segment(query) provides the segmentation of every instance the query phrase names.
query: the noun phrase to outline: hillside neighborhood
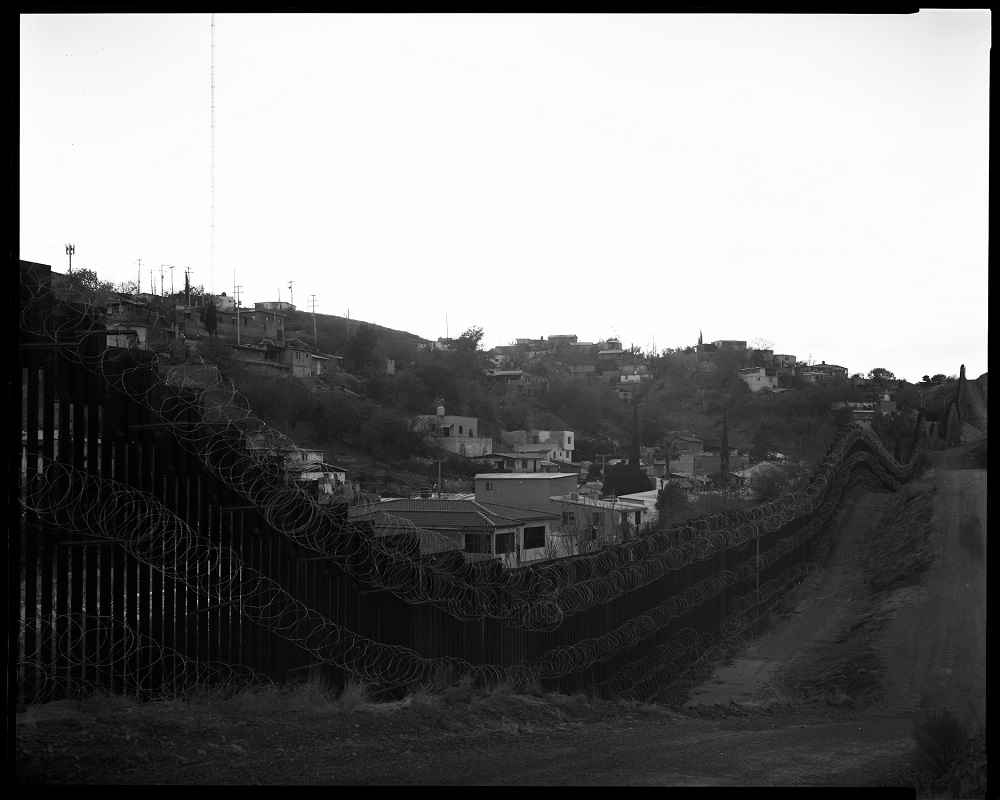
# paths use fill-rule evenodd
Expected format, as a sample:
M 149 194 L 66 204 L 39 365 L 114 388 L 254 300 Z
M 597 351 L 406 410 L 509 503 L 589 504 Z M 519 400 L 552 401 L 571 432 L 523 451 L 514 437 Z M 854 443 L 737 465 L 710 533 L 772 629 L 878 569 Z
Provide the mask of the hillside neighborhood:
M 784 460 L 781 452 L 753 458 L 748 448 L 729 445 L 724 417 L 720 437 L 708 438 L 692 430 L 674 430 L 657 442 L 640 443 L 637 418 L 631 434 L 616 451 L 579 457 L 580 431 L 530 426 L 508 430 L 463 409 L 447 408 L 442 401 L 424 414 L 412 414 L 406 422 L 422 446 L 427 465 L 464 463 L 464 492 L 433 478 L 409 497 L 372 496 L 353 472 L 320 447 L 274 447 L 273 442 L 249 440 L 248 447 L 266 449 L 322 503 L 351 502 L 350 517 L 375 522 L 390 532 L 396 525 L 411 525 L 433 534 L 424 544 L 435 550 L 458 549 L 467 559 L 490 558 L 508 566 L 590 552 L 605 545 L 626 540 L 655 525 L 661 511 L 660 492 L 668 487 L 691 501 L 706 493 L 744 491 L 754 473 Z M 325 348 L 334 339 L 320 335 L 317 314 L 302 314 L 291 301 L 261 301 L 246 309 L 226 294 L 212 295 L 188 287 L 171 295 L 113 292 L 102 293 L 108 346 L 156 351 L 163 379 L 172 384 L 206 387 L 234 374 L 297 382 L 312 392 L 362 393 L 361 380 L 392 382 L 402 367 L 448 354 L 474 354 L 480 389 L 501 409 L 546 395 L 556 375 L 606 388 L 625 409 L 637 409 L 638 398 L 656 382 L 656 353 L 644 353 L 614 337 L 591 343 L 569 333 L 522 339 L 485 351 L 480 350 L 481 329 L 472 329 L 461 337 L 430 340 L 396 331 L 379 339 L 369 324 L 347 320 L 345 336 L 336 347 Z M 849 381 L 859 399 L 831 403 L 828 412 L 870 428 L 877 417 L 892 418 L 898 414 L 896 395 L 900 382 L 891 375 L 850 375 L 846 366 L 775 352 L 768 343 L 729 339 L 705 341 L 699 330 L 696 344 L 667 351 L 693 375 L 738 380 L 749 396 L 779 396 L 795 387 Z M 643 489 L 632 492 L 608 481 L 614 469 L 632 469 Z M 730 396 L 730 387 L 699 390 L 699 403 Z M 54 275 L 58 282 L 74 286 L 68 276 Z

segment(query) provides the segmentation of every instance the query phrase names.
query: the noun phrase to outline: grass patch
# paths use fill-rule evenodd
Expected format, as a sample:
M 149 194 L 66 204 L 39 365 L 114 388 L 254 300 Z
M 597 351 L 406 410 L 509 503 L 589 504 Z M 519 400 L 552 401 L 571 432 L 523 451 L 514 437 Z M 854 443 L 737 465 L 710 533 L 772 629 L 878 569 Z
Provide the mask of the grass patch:
M 366 710 L 371 706 L 370 691 L 368 685 L 359 680 L 351 679 L 343 687 L 337 699 L 337 706 L 339 710 L 349 712 Z
M 934 560 L 930 545 L 934 507 L 933 496 L 936 488 L 923 481 L 916 481 L 905 486 L 887 501 L 872 526 L 872 531 L 866 544 L 865 565 L 865 578 L 875 592 L 916 584 Z

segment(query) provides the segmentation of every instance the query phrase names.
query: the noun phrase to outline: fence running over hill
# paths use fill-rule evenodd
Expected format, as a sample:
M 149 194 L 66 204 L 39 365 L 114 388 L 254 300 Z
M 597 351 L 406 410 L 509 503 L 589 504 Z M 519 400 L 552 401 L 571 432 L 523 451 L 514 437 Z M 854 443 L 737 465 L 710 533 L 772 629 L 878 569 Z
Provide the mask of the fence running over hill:
M 102 314 L 81 295 L 54 291 L 48 267 L 21 261 L 21 290 L 22 450 L 9 454 L 23 516 L 18 534 L 11 534 L 10 583 L 21 587 L 16 647 L 18 697 L 30 703 L 100 687 L 147 696 L 212 681 L 283 681 L 311 672 L 337 682 L 352 674 L 386 692 L 424 681 L 540 682 L 547 688 L 647 700 L 682 689 L 697 666 L 727 657 L 757 632 L 778 599 L 822 562 L 844 496 L 857 485 L 892 491 L 915 474 L 923 443 L 921 422 L 909 460 L 900 465 L 869 431 L 853 426 L 836 439 L 805 490 L 742 512 L 711 516 L 625 541 L 602 551 L 508 570 L 493 561 L 467 561 L 445 538 L 398 518 L 375 525 L 349 522 L 346 503 L 323 504 L 271 454 L 292 444 L 257 419 L 223 378 L 211 385 L 190 385 L 183 371 L 150 351 L 106 346 Z

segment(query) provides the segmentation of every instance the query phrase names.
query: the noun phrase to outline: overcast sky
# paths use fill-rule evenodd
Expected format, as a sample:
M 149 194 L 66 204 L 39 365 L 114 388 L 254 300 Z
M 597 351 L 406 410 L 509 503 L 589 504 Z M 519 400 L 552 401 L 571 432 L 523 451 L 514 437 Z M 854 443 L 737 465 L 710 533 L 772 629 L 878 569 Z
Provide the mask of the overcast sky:
M 721 339 L 770 340 L 776 352 L 846 366 L 851 374 L 882 366 L 915 383 L 925 374 L 987 371 L 989 10 L 894 15 L 215 15 L 213 115 L 211 15 L 20 15 L 20 257 L 67 271 L 66 243 L 75 244 L 73 263 L 116 283 L 141 277 L 143 290 L 180 287 L 187 267 L 194 283 L 230 296 L 238 283 L 243 304 L 289 297 L 300 307 L 377 323 L 433 339 L 481 325 L 486 348 L 529 337 L 576 333 L 583 342 L 614 337 L 651 351 Z

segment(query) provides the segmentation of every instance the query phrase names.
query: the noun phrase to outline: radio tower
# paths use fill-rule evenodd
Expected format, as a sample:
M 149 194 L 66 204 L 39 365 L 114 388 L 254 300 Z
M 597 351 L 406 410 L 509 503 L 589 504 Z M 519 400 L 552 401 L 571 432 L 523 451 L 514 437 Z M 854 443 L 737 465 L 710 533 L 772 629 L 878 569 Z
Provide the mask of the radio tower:
M 214 292 L 214 267 L 215 245 L 215 23 L 214 12 L 211 16 L 211 146 L 211 216 L 210 291 Z

